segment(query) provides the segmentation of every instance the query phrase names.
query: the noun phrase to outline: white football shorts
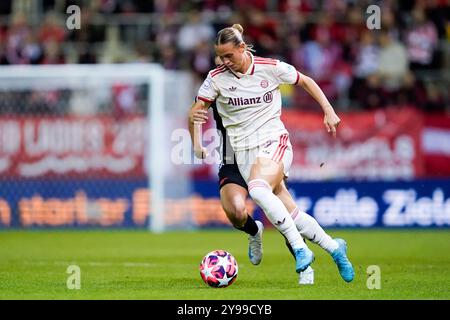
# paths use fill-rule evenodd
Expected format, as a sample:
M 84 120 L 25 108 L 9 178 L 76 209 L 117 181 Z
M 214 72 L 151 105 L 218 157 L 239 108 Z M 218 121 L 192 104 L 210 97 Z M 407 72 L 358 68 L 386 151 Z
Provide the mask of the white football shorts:
M 289 139 L 289 135 L 286 133 L 269 140 L 257 147 L 250 149 L 235 152 L 236 161 L 242 176 L 246 182 L 248 184 L 252 167 L 258 157 L 268 158 L 278 163 L 282 161 L 283 165 L 284 176 L 288 177 L 293 158 L 293 153 L 292 146 Z

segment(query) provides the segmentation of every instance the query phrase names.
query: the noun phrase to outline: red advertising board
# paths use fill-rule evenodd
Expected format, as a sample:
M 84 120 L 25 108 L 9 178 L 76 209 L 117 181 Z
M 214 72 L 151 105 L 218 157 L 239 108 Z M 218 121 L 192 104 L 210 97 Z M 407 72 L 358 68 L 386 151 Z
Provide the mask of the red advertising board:
M 297 180 L 316 180 L 341 178 L 372 179 L 408 179 L 422 176 L 424 172 L 424 162 L 420 146 L 421 132 L 423 125 L 423 115 L 411 108 L 398 108 L 368 112 L 346 113 L 339 113 L 342 122 L 339 126 L 337 138 L 333 138 L 326 130 L 324 126 L 322 113 L 312 113 L 284 110 L 282 117 L 290 136 L 294 151 L 294 158 L 290 173 L 290 179 Z
M 108 117 L 72 117 L 23 117 L 0 117 L 0 176 L 5 177 L 18 177 L 25 178 L 44 177 L 67 175 L 71 177 L 77 176 L 82 177 L 125 176 L 130 177 L 143 175 L 143 157 L 145 148 L 146 132 L 146 122 L 144 117 L 134 117 L 118 121 Z

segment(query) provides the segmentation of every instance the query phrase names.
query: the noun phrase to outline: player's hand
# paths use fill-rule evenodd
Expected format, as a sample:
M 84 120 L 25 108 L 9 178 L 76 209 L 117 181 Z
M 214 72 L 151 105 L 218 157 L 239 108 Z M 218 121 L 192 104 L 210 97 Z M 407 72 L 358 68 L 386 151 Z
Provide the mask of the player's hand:
M 328 132 L 332 134 L 334 138 L 335 136 L 336 138 L 336 134 L 338 126 L 341 121 L 334 111 L 331 107 L 325 112 L 324 120 L 324 124 Z
M 207 110 L 199 109 L 195 110 L 191 109 L 189 115 L 189 119 L 192 124 L 197 123 L 204 124 L 208 120 L 208 116 L 207 115 L 208 111 Z
M 198 148 L 194 148 L 194 153 L 197 158 L 201 159 L 205 159 L 208 155 L 207 149 L 204 147 L 200 147 Z

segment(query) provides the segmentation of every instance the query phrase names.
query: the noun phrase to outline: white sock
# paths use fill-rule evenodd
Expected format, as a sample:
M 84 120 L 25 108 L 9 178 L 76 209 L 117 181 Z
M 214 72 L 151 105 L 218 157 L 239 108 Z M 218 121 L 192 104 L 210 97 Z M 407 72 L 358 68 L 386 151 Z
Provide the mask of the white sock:
M 255 179 L 249 182 L 248 187 L 249 193 L 252 198 L 263 210 L 270 221 L 286 238 L 289 242 L 292 248 L 295 249 L 305 248 L 306 246 L 291 216 L 280 199 L 274 195 L 270 186 L 267 182 L 261 179 Z
M 297 208 L 295 208 L 291 215 L 298 230 L 303 237 L 317 244 L 329 253 L 333 252 L 334 250 L 338 248 L 338 243 L 330 237 L 313 217 Z

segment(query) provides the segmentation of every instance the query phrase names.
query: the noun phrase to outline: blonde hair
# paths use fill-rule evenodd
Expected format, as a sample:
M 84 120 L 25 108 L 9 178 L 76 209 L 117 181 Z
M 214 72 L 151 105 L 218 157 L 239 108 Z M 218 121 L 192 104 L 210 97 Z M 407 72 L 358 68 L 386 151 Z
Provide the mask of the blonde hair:
M 243 43 L 247 46 L 246 50 L 250 51 L 254 51 L 252 45 L 248 45 L 244 42 L 243 37 L 244 28 L 239 24 L 233 24 L 232 27 L 228 27 L 221 30 L 217 33 L 216 42 L 215 40 L 215 45 L 220 45 L 232 42 L 236 47 Z
M 233 24 L 231 28 L 236 29 L 241 35 L 242 36 L 244 31 L 243 27 L 239 24 Z

